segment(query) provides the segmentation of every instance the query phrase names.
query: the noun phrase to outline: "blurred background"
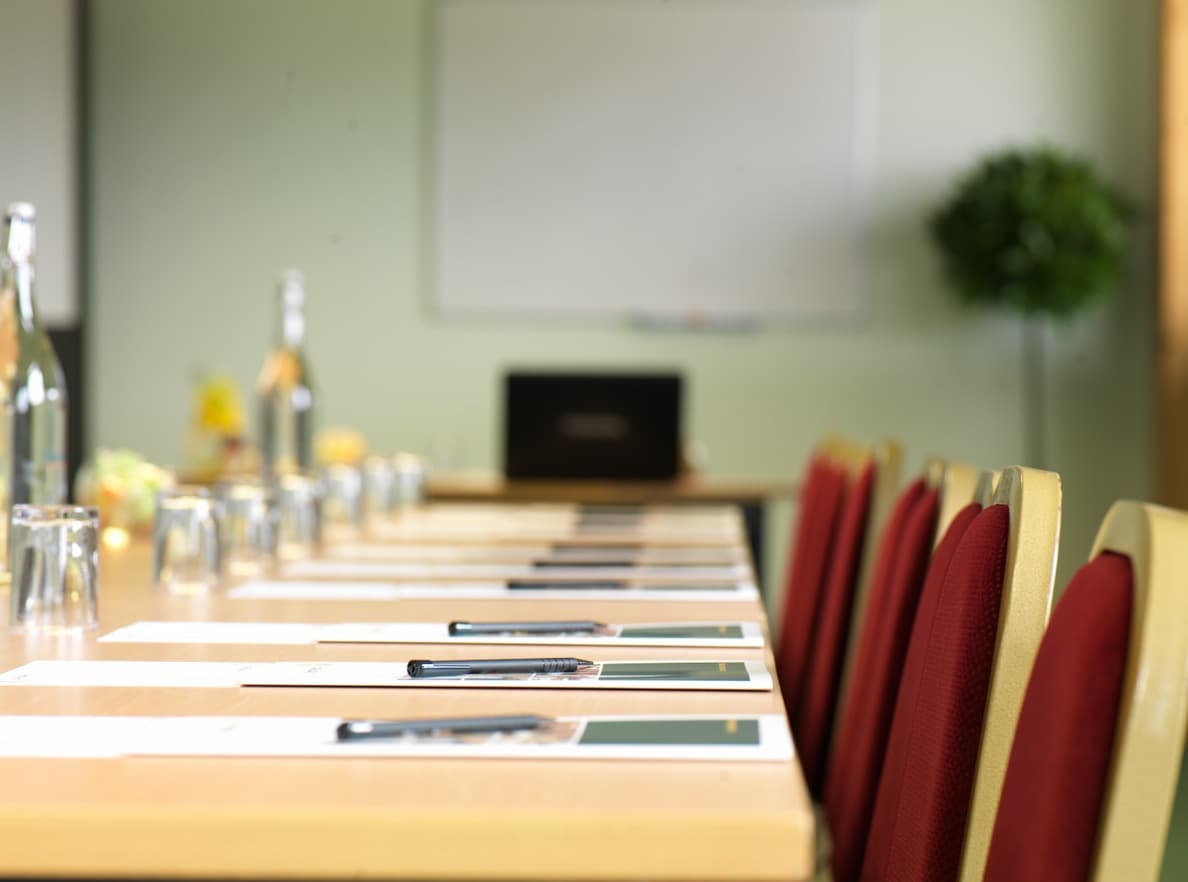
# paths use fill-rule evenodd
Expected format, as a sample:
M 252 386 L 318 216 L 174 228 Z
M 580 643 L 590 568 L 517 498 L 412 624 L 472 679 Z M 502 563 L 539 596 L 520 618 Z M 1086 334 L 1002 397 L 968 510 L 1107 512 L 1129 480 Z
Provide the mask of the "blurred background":
M 499 467 L 501 377 L 509 366 L 676 369 L 685 375 L 685 433 L 707 449 L 709 474 L 786 479 L 796 475 L 811 446 L 828 430 L 868 440 L 891 435 L 906 443 L 909 471 L 934 451 L 981 466 L 1022 462 L 1028 437 L 1023 320 L 1015 313 L 964 308 L 952 294 L 926 226 L 961 174 L 990 151 L 1021 144 L 1050 144 L 1087 159 L 1136 206 L 1124 278 L 1113 297 L 1071 318 L 1043 324 L 1043 462 L 1065 479 L 1061 585 L 1087 552 L 1093 531 L 1113 499 L 1154 497 L 1155 231 L 1158 112 L 1158 4 L 1153 0 L 997 0 L 885 0 L 873 5 L 867 75 L 871 90 L 857 147 L 867 158 L 869 203 L 859 262 L 862 307 L 847 317 L 728 328 L 642 325 L 611 317 L 470 316 L 437 309 L 430 288 L 430 160 L 434 116 L 432 3 L 415 0 L 91 0 L 0 0 L 6 51 L 0 55 L 0 200 L 33 200 L 40 210 L 40 301 L 69 378 L 76 451 L 127 446 L 162 464 L 182 465 L 198 377 L 230 377 L 249 403 L 256 375 L 276 331 L 274 283 L 281 268 L 300 266 L 307 282 L 307 350 L 319 392 L 319 425 L 357 428 L 375 449 L 417 449 L 443 470 Z M 768 522 L 768 572 L 782 572 L 789 514 L 781 507 Z M 529 25 L 522 33 L 525 50 L 542 38 Z M 505 221 L 513 231 L 520 220 L 509 205 Z

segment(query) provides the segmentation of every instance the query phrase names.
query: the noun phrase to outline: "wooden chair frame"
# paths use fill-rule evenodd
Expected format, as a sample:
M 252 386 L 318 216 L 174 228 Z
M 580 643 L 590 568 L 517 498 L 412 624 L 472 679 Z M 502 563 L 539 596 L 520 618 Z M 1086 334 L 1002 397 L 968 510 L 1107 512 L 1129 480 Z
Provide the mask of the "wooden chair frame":
M 978 470 L 971 466 L 961 463 L 945 462 L 936 480 L 940 490 L 940 502 L 936 532 L 933 543 L 934 550 L 944 536 L 956 515 L 975 499 L 975 489 L 979 476 Z
M 1055 473 L 1020 467 L 1005 468 L 996 482 L 984 472 L 977 489 L 982 496 L 995 484 L 989 504 L 1006 504 L 1010 512 L 1010 531 L 996 647 L 960 873 L 960 882 L 981 882 L 1013 737 L 1033 663 L 1050 614 L 1061 518 L 1061 482 Z
M 1157 882 L 1161 872 L 1163 852 L 1174 801 L 1188 722 L 1188 513 L 1131 501 L 1118 501 L 1108 511 L 1094 543 L 1090 559 L 1107 550 L 1129 556 L 1133 569 L 1135 590 L 1129 652 L 1092 873 L 1091 882 Z

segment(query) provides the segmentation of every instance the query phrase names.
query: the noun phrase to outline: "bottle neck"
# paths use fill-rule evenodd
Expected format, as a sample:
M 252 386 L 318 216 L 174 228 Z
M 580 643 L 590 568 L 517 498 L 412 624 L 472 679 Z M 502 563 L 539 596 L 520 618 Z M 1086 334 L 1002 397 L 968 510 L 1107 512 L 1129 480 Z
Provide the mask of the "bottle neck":
M 40 330 L 40 323 L 34 297 L 34 268 L 32 263 L 27 261 L 19 261 L 11 264 L 10 269 L 14 294 L 14 306 L 17 319 L 20 330 L 25 333 L 32 333 Z
M 281 346 L 290 349 L 299 349 L 304 345 L 305 329 L 305 322 L 303 311 L 299 305 L 287 303 L 282 298 L 278 339 Z

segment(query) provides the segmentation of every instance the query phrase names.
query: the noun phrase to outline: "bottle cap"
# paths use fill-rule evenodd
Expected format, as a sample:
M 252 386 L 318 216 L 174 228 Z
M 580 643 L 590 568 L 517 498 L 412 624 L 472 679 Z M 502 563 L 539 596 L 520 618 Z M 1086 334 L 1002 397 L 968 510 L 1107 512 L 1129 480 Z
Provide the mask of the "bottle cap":
M 28 261 L 32 259 L 35 249 L 35 209 L 31 203 L 18 202 L 10 204 L 5 213 L 6 239 L 4 243 L 4 251 L 12 261 Z
M 33 204 L 26 202 L 15 202 L 8 205 L 5 216 L 6 220 L 12 218 L 18 218 L 29 221 L 35 221 L 36 215 L 36 211 Z
M 289 306 L 302 306 L 304 299 L 304 276 L 300 270 L 288 269 L 282 273 L 279 285 L 280 294 L 284 303 Z

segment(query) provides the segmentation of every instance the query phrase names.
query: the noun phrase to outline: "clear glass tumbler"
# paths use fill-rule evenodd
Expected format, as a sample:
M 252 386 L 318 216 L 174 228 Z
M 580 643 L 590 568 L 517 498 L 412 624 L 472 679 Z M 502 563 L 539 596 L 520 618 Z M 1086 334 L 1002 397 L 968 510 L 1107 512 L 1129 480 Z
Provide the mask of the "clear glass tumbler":
M 386 515 L 395 511 L 399 503 L 397 493 L 396 472 L 393 462 L 387 457 L 372 455 L 366 458 L 363 465 L 363 497 L 365 514 L 370 517 Z
M 420 504 L 425 498 L 425 488 L 428 470 L 426 460 L 418 455 L 409 453 L 396 453 L 391 460 L 396 474 L 397 498 L 399 505 L 404 506 Z
M 223 565 L 231 576 L 256 576 L 268 570 L 274 561 L 276 553 L 278 511 L 275 492 L 272 487 L 254 480 L 238 480 L 221 483 L 218 490 L 222 518 L 221 541 L 221 554 Z
M 325 494 L 323 505 L 323 516 L 326 523 L 359 525 L 363 519 L 363 473 L 357 466 L 341 464 L 333 464 L 324 468 L 322 476 Z
M 19 504 L 12 507 L 9 535 L 11 566 L 10 624 L 15 629 L 44 632 L 66 632 L 97 628 L 98 622 L 98 569 L 99 521 L 97 508 L 65 505 L 33 505 Z
M 322 506 L 324 491 L 321 481 L 311 476 L 300 474 L 290 474 L 279 477 L 276 484 L 278 514 L 277 557 L 285 561 L 302 559 L 315 556 L 320 549 L 322 537 Z
M 164 586 L 176 593 L 200 593 L 217 585 L 221 576 L 220 507 L 207 487 L 180 486 L 158 492 L 154 520 L 153 575 L 154 584 Z

